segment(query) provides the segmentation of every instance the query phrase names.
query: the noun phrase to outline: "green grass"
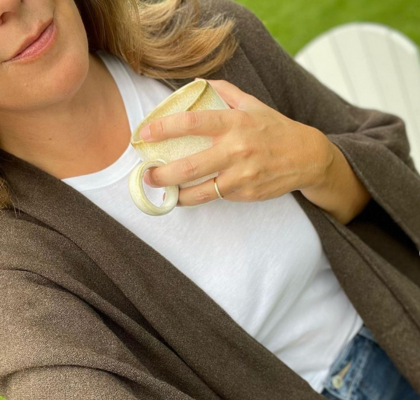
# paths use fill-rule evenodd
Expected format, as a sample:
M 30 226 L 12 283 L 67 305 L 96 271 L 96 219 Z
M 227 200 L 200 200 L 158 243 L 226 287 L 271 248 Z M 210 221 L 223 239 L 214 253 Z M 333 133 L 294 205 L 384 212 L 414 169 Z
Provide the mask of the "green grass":
M 376 22 L 384 24 L 397 29 L 412 39 L 420 46 L 420 0 L 282 0 L 234 0 L 250 9 L 261 20 L 272 35 L 288 52 L 294 55 L 308 42 L 313 38 L 333 27 L 344 23 L 360 21 Z

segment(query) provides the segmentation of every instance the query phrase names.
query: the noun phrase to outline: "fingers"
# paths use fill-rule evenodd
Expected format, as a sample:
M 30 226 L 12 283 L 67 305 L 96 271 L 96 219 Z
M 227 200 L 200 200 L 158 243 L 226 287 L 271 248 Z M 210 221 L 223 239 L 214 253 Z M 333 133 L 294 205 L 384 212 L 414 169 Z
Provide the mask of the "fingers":
M 218 93 L 232 108 L 228 110 L 210 110 L 188 111 L 165 116 L 151 122 L 141 129 L 140 133 L 140 137 L 147 141 L 157 141 L 184 135 L 220 135 L 229 131 L 235 120 L 240 119 L 243 112 L 248 108 L 253 108 L 257 105 L 261 106 L 261 102 L 253 96 L 243 91 L 239 88 L 225 80 L 207 80 L 210 84 Z M 151 136 L 144 136 L 147 132 Z
M 231 164 L 231 160 L 226 149 L 217 145 L 205 150 L 191 155 L 187 157 L 179 159 L 158 167 L 149 169 L 145 175 L 145 183 L 152 187 L 162 187 L 181 184 L 186 182 L 190 182 L 200 178 L 228 168 Z
M 150 138 L 145 141 L 149 142 L 160 141 L 170 138 L 174 138 L 187 135 L 208 136 L 219 136 L 229 131 L 233 125 L 239 111 L 232 110 L 209 110 L 189 111 L 177 113 L 162 117 L 153 121 L 141 129 L 140 135 L 143 139 L 142 133 L 149 128 L 150 132 Z

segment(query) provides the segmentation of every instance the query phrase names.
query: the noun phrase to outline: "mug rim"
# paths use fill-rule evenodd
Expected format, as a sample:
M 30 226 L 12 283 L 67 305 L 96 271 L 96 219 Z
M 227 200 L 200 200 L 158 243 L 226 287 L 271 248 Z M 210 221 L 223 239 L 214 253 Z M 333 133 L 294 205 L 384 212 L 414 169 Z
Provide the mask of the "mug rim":
M 202 96 L 206 89 L 209 84 L 207 80 L 202 78 L 199 78 L 183 86 L 172 93 L 155 107 L 145 116 L 140 124 L 136 128 L 132 133 L 130 141 L 132 145 L 138 144 L 145 141 L 139 137 L 139 131 L 149 122 L 148 120 L 153 117 L 154 114 L 158 112 L 157 109 L 159 109 L 163 106 L 171 101 L 176 97 L 182 94 L 182 92 L 191 86 L 196 85 L 202 85 L 202 89 L 200 91 L 197 95 L 194 101 L 189 106 L 182 110 L 177 112 L 184 112 L 189 110 Z M 137 136 L 139 140 L 135 140 Z

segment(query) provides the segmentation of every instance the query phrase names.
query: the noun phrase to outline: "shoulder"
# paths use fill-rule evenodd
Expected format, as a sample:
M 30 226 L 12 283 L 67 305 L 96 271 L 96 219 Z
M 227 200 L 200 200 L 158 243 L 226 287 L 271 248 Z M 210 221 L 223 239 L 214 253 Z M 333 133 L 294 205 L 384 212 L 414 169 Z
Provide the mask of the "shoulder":
M 200 13 L 204 19 L 214 18 L 215 15 L 221 15 L 227 18 L 232 18 L 235 22 L 235 26 L 234 33 L 238 39 L 246 38 L 250 39 L 253 38 L 257 39 L 258 33 L 264 32 L 265 34 L 269 34 L 263 23 L 254 12 L 245 6 L 233 0 L 214 0 L 210 1 L 204 0 L 198 0 L 200 8 Z
M 273 95 L 273 76 L 284 84 L 289 78 L 290 74 L 297 74 L 305 75 L 305 80 L 310 74 L 305 70 L 295 61 L 293 57 L 271 33 L 260 18 L 250 9 L 234 0 L 215 0 L 211 1 L 203 0 L 198 0 L 201 9 L 202 17 L 206 20 L 214 17 L 214 15 L 222 15 L 227 19 L 231 18 L 234 22 L 234 28 L 232 32 L 239 44 L 239 52 L 243 53 L 241 57 L 233 57 L 233 62 L 237 60 L 241 60 L 241 62 L 248 62 L 253 68 L 268 92 Z M 239 68 L 242 74 L 244 66 L 239 67 L 235 63 L 235 68 Z
M 263 22 L 252 10 L 241 4 L 233 0 L 217 0 L 212 2 L 214 7 L 219 10 L 228 17 L 232 16 L 236 22 L 237 30 L 236 32 L 239 37 L 245 37 L 248 39 L 256 41 L 268 38 L 278 44 L 269 31 Z

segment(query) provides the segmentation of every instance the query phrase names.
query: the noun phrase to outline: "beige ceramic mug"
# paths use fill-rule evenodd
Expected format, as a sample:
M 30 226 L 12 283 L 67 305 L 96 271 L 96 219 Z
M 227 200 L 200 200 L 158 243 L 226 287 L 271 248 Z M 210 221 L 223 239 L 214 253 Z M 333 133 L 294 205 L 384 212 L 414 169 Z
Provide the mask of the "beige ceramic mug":
M 132 134 L 131 143 L 144 161 L 131 172 L 129 178 L 129 190 L 132 200 L 139 209 L 148 215 L 157 216 L 166 214 L 173 210 L 178 202 L 179 188 L 184 188 L 196 185 L 218 176 L 218 172 L 178 185 L 165 187 L 166 196 L 162 206 L 157 206 L 148 199 L 143 188 L 143 180 L 145 172 L 152 167 L 158 167 L 177 159 L 184 158 L 190 155 L 212 147 L 212 136 L 202 136 L 190 135 L 167 139 L 156 142 L 147 142 L 141 139 L 140 130 L 147 124 L 156 119 L 179 112 L 212 109 L 230 109 L 230 107 L 211 85 L 204 79 L 198 79 L 178 89 L 152 110 L 137 127 Z

